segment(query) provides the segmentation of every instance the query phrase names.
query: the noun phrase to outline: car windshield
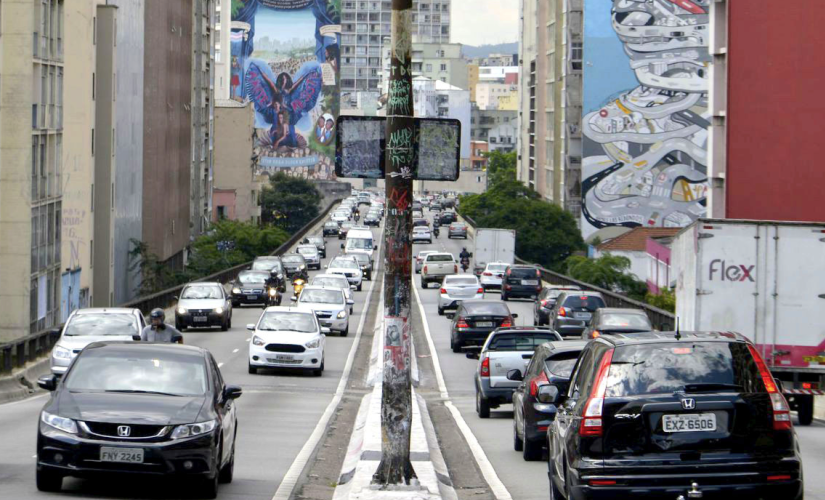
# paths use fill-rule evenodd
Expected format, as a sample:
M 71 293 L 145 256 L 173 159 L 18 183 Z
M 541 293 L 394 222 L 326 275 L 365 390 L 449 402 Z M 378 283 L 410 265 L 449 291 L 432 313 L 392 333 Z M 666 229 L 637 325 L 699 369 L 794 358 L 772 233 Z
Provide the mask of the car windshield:
M 504 316 L 509 316 L 510 312 L 507 306 L 500 302 L 486 301 L 482 302 L 464 303 L 467 314 L 479 316 L 489 315 Z
M 238 280 L 243 284 L 261 284 L 265 283 L 269 278 L 269 274 L 257 273 L 247 273 L 239 275 Z
M 183 356 L 172 354 L 160 353 L 156 350 L 119 355 L 99 353 L 95 350 L 86 349 L 75 361 L 64 383 L 64 387 L 72 392 L 137 392 L 160 393 L 177 396 L 201 396 L 206 393 L 207 379 L 204 357 L 200 356 Z
M 223 298 L 220 287 L 213 285 L 191 285 L 186 287 L 181 294 L 181 299 L 219 299 Z
M 317 252 L 317 248 L 313 246 L 314 247 L 304 247 L 298 248 L 298 252 L 303 255 L 314 256 Z
M 591 312 L 606 306 L 602 298 L 597 296 L 585 296 L 573 295 L 566 298 L 563 305 L 567 308 L 587 310 Z
M 490 271 L 502 272 L 506 270 L 508 266 L 509 265 L 503 264 L 490 264 L 487 266 L 487 270 Z
M 336 259 L 330 264 L 330 268 L 335 268 L 352 269 L 360 267 L 355 261 L 347 259 Z
M 445 285 L 454 285 L 463 286 L 478 285 L 478 280 L 474 277 L 454 277 L 450 276 L 445 278 Z
M 453 256 L 448 254 L 432 254 L 427 256 L 426 261 L 429 262 L 454 262 Z
M 547 332 L 524 332 L 500 334 L 496 334 L 491 341 L 488 347 L 487 351 L 526 351 L 530 352 L 534 351 L 536 347 L 546 342 L 559 340 L 556 335 L 549 331 Z
M 670 394 L 678 391 L 695 392 L 703 387 L 715 390 L 730 388 L 737 392 L 756 393 L 766 392 L 765 386 L 755 361 L 746 344 L 735 342 L 673 342 L 620 346 L 615 349 L 608 375 L 606 397 L 620 397 L 647 394 Z
M 338 228 L 338 224 L 334 222 L 330 222 L 325 224 L 325 227 L 330 228 Z
M 343 304 L 343 297 L 340 290 L 307 289 L 304 289 L 301 294 L 299 301 L 302 303 Z
M 548 290 L 548 298 L 556 298 L 564 292 L 569 291 L 575 291 L 578 289 L 552 289 Z
M 308 242 L 316 246 L 324 246 L 324 242 L 323 238 L 313 237 L 308 239 Z
M 352 254 L 353 259 L 354 258 L 362 264 L 366 264 L 369 263 L 370 257 L 366 254 L 360 253 L 359 253 Z
M 141 333 L 137 331 L 137 319 L 133 314 L 127 313 L 120 314 L 103 313 L 99 314 L 77 314 L 70 320 L 65 329 L 64 336 L 104 336 L 108 335 L 125 336 L 131 336 Z
M 572 375 L 572 371 L 578 358 L 580 351 L 569 351 L 571 352 L 560 353 L 545 360 L 545 366 L 552 374 L 561 377 L 568 378 Z
M 252 270 L 261 270 L 270 271 L 274 269 L 280 269 L 282 264 L 278 261 L 270 260 L 263 260 L 261 261 L 255 261 L 252 266 Z
M 267 312 L 263 314 L 257 328 L 258 330 L 271 331 L 283 331 L 285 330 L 306 333 L 318 332 L 313 314 L 293 312 Z
M 310 285 L 319 286 L 324 286 L 344 289 L 345 288 L 349 288 L 349 284 L 346 278 L 318 277 L 314 277 Z
M 647 316 L 643 314 L 625 313 L 603 313 L 598 326 L 605 327 L 622 327 L 637 328 L 652 329 L 652 326 Z
M 372 239 L 364 238 L 348 238 L 346 244 L 346 250 L 373 250 L 373 243 Z
M 288 263 L 303 263 L 303 259 L 302 256 L 296 255 L 289 255 L 282 258 L 283 262 Z

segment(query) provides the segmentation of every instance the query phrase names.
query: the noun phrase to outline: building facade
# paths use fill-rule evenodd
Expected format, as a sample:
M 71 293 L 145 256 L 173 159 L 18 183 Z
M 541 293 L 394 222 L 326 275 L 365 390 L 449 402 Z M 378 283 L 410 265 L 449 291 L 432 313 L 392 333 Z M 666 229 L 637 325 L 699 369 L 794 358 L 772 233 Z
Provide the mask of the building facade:
M 470 162 L 472 170 L 486 170 L 488 162 L 486 155 L 489 151 L 489 144 L 485 141 L 481 141 L 471 140 L 471 155 Z
M 231 0 L 214 0 L 215 4 L 215 18 L 214 41 L 215 50 L 214 59 L 215 68 L 214 89 L 214 96 L 215 100 L 226 100 L 231 98 L 230 88 L 231 80 L 232 55 L 231 52 Z
M 192 54 L 191 65 L 192 71 L 191 116 L 193 156 L 191 162 L 190 239 L 194 239 L 205 232 L 211 219 L 213 168 L 214 92 L 216 36 L 214 36 L 215 18 L 215 9 L 214 0 L 193 0 L 192 45 Z
M 211 220 L 216 221 L 224 218 L 258 224 L 261 216 L 260 195 L 263 186 L 257 178 L 253 159 L 254 111 L 252 103 L 243 104 L 233 100 L 218 100 L 215 107 L 215 162 L 213 208 Z
M 518 86 L 513 84 L 509 84 L 493 82 L 479 82 L 476 86 L 476 103 L 480 109 L 487 110 L 500 109 L 500 99 L 504 98 L 508 107 L 512 107 L 509 101 L 516 99 L 518 95 Z
M 507 152 L 515 150 L 518 142 L 518 111 L 497 109 L 485 110 L 479 109 L 478 105 L 473 105 L 471 111 L 471 137 L 473 141 L 480 141 L 487 142 L 490 151 L 501 150 Z
M 462 89 L 469 89 L 469 79 L 468 62 L 461 56 L 462 45 L 445 43 L 425 43 L 413 42 L 411 67 L 414 78 L 420 76 L 443 82 Z M 391 47 L 385 46 L 382 53 L 383 61 L 380 83 L 382 89 L 386 86 L 389 79 L 391 60 Z

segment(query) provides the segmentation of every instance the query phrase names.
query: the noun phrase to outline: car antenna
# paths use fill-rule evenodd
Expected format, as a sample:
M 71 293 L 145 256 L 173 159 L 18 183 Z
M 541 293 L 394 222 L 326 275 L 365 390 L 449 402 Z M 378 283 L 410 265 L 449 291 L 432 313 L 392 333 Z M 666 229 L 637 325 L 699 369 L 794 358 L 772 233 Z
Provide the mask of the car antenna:
M 680 340 L 681 339 L 680 328 L 680 323 L 679 319 L 680 319 L 677 315 L 676 320 L 676 332 L 675 336 L 676 340 Z

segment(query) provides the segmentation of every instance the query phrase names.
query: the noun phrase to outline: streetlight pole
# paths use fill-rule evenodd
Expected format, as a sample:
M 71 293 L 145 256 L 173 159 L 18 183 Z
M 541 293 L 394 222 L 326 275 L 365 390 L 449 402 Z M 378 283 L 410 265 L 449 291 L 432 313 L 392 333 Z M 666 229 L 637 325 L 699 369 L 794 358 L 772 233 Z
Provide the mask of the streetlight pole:
M 412 0 L 392 0 L 391 62 L 387 109 L 386 158 L 386 216 L 384 255 L 385 268 L 384 281 L 384 359 L 382 395 L 382 458 L 373 478 L 373 485 L 380 486 L 408 484 L 417 477 L 410 461 L 410 439 L 412 423 L 412 404 L 410 358 L 411 347 L 410 322 L 412 277 L 411 272 L 412 247 L 410 237 L 412 226 L 411 209 L 412 205 L 414 164 L 416 147 L 411 68 L 412 36 Z

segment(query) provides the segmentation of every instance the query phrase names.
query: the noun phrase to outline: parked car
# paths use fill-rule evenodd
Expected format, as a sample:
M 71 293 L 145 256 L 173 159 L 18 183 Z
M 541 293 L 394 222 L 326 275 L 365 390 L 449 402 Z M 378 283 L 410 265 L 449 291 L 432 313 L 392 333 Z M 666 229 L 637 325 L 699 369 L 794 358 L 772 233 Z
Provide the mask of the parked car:
M 425 289 L 429 287 L 430 283 L 436 283 L 441 284 L 445 276 L 449 275 L 458 274 L 458 266 L 453 255 L 449 253 L 441 252 L 426 255 L 421 272 L 421 286 Z
M 570 291 L 563 293 L 557 298 L 557 302 L 550 314 L 553 319 L 553 329 L 560 333 L 563 337 L 572 336 L 578 337 L 590 323 L 593 313 L 600 308 L 606 307 L 604 300 L 599 292 L 585 291 Z
M 320 322 L 313 310 L 305 308 L 287 307 L 268 307 L 260 317 L 257 323 L 247 325 L 247 329 L 255 333 L 249 343 L 248 370 L 249 374 L 256 374 L 260 368 L 294 368 L 311 371 L 315 376 L 321 376 L 324 370 L 326 333 L 330 330 L 321 326 Z
M 432 234 L 429 227 L 418 226 L 413 228 L 411 239 L 413 244 L 418 244 L 423 243 L 432 244 Z
M 450 332 L 450 343 L 452 351 L 456 353 L 460 352 L 465 345 L 483 345 L 491 332 L 497 328 L 513 327 L 518 314 L 512 314 L 506 304 L 499 302 L 476 300 L 462 302 L 455 313 L 446 314 L 452 321 Z
M 241 271 L 235 280 L 230 283 L 231 299 L 233 307 L 239 307 L 244 304 L 249 305 L 262 305 L 266 307 L 275 301 L 280 301 L 280 293 L 276 287 L 271 289 L 275 292 L 270 297 L 270 288 L 267 283 L 271 278 L 269 273 L 264 271 Z
M 343 222 L 340 226 L 338 235 L 338 239 L 341 240 L 345 240 L 350 229 L 354 228 L 354 223 L 350 222 Z
M 357 291 L 361 291 L 362 287 L 363 273 L 357 261 L 351 256 L 338 256 L 331 261 L 327 267 L 326 274 L 333 274 L 342 275 L 346 277 L 351 285 L 355 286 Z
M 198 282 L 186 285 L 182 290 L 178 299 L 175 316 L 175 326 L 180 331 L 193 327 L 199 328 L 216 326 L 220 326 L 222 331 L 226 331 L 231 328 L 232 310 L 232 302 L 225 292 L 222 284 L 217 282 Z
M 326 244 L 324 238 L 320 236 L 311 236 L 304 239 L 303 244 L 311 244 L 315 245 L 318 250 L 320 254 L 321 258 L 326 258 Z
M 435 253 L 440 253 L 436 250 L 421 250 L 415 258 L 415 273 L 419 275 L 423 266 L 423 261 L 427 255 Z
M 302 245 L 298 246 L 296 250 L 304 259 L 306 263 L 308 270 L 313 268 L 317 270 L 321 269 L 321 258 L 320 253 L 317 248 L 314 244 L 309 244 L 307 245 Z
M 506 269 L 502 282 L 501 300 L 507 301 L 513 298 L 528 298 L 535 299 L 541 291 L 541 273 L 537 267 L 526 265 L 511 265 Z
M 349 332 L 350 309 L 354 301 L 346 298 L 344 291 L 339 288 L 330 288 L 314 286 L 305 286 L 297 302 L 297 306 L 313 310 L 317 316 L 321 326 L 337 332 L 342 336 L 347 336 Z
M 352 256 L 358 263 L 362 271 L 362 276 L 364 280 L 372 281 L 373 271 L 373 263 L 369 255 L 365 253 L 355 252 L 346 255 Z
M 451 275 L 445 277 L 440 289 L 440 293 L 438 303 L 438 315 L 444 315 L 446 309 L 456 309 L 461 301 L 468 300 L 482 300 L 484 297 L 484 291 L 476 277 L 472 275 Z
M 582 334 L 582 339 L 592 339 L 607 334 L 615 334 L 634 333 L 652 331 L 653 327 L 651 322 L 645 311 L 640 309 L 622 308 L 600 308 L 594 312 L 589 325 L 585 329 Z
M 276 285 L 281 293 L 286 292 L 286 272 L 280 257 L 276 256 L 260 256 L 255 258 L 251 267 L 250 270 L 257 271 L 269 271 L 271 279 Z
M 213 356 L 204 348 L 174 344 L 99 342 L 88 345 L 79 355 L 61 381 L 54 374 L 41 377 L 37 384 L 52 394 L 37 417 L 36 484 L 39 491 L 56 492 L 61 490 L 64 477 L 92 477 L 116 480 L 123 474 L 134 476 L 157 476 L 159 472 L 175 481 L 191 481 L 196 495 L 206 498 L 216 498 L 219 483 L 230 483 L 233 478 L 238 423 L 234 401 L 242 395 L 241 387 L 225 385 Z
M 479 351 L 467 349 L 466 357 L 479 360 L 475 375 L 476 410 L 480 418 L 489 418 L 491 409 L 511 402 L 513 393 L 520 383 L 508 378 L 508 373 L 514 369 L 523 370 L 530 360 L 536 347 L 546 342 L 561 340 L 560 336 L 548 328 L 524 327 L 502 327 L 494 330 L 488 337 Z
M 804 490 L 801 458 L 788 404 L 757 348 L 741 335 L 729 332 L 682 332 L 653 332 L 628 335 L 605 335 L 587 343 L 574 368 L 568 392 L 557 397 L 558 413 L 548 431 L 550 489 L 552 498 L 626 498 L 632 490 L 634 497 L 663 498 L 729 498 L 802 499 Z
M 102 341 L 133 341 L 135 336 L 139 336 L 146 325 L 145 318 L 139 309 L 117 308 L 88 308 L 75 310 L 70 314 L 60 332 L 60 337 L 52 350 L 50 358 L 50 367 L 53 374 L 62 375 L 66 372 L 72 361 L 86 346 L 92 343 Z
M 495 262 L 487 264 L 479 277 L 481 284 L 485 290 L 494 289 L 501 290 L 503 278 L 506 271 L 509 266 L 507 263 Z
M 338 236 L 340 227 L 338 223 L 339 222 L 331 221 L 324 224 L 323 231 L 323 237 L 332 236 Z
M 352 292 L 355 287 L 349 283 L 346 277 L 338 274 L 315 274 L 308 285 L 335 288 L 339 288 L 344 291 L 347 300 L 355 300 Z M 353 308 L 350 306 L 350 314 L 353 314 Z
M 467 227 L 464 223 L 458 222 L 452 222 L 449 227 L 448 236 L 449 239 L 458 238 L 468 239 L 467 229 Z
M 583 341 L 561 341 L 560 336 L 558 341 L 545 343 L 537 347 L 525 370 L 513 369 L 508 372 L 507 378 L 518 383 L 512 397 L 513 407 L 513 416 L 514 450 L 522 452 L 525 461 L 541 460 L 546 441 L 547 431 L 557 412 L 557 407 L 553 402 L 557 400 L 559 395 L 567 392 L 571 373 L 580 353 L 587 344 Z
M 306 260 L 302 254 L 296 253 L 292 253 L 288 254 L 284 254 L 281 258 L 287 277 L 291 279 L 296 275 L 307 274 L 307 268 L 308 268 Z
M 534 323 L 537 325 L 548 325 L 550 322 L 550 314 L 555 305 L 556 300 L 561 293 L 568 291 L 573 292 L 581 290 L 580 287 L 573 285 L 550 285 L 544 287 L 534 303 Z

